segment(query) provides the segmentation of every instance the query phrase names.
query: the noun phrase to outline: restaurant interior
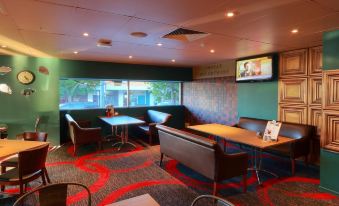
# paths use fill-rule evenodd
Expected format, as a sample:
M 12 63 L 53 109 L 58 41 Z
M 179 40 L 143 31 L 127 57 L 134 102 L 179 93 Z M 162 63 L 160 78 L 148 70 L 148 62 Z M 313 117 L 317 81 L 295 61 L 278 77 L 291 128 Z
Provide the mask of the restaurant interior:
M 335 0 L 150 0 L 0 0 L 0 205 L 9 206 L 37 205 L 46 206 L 78 205 L 119 206 L 197 206 L 219 205 L 224 206 L 339 205 L 339 1 Z

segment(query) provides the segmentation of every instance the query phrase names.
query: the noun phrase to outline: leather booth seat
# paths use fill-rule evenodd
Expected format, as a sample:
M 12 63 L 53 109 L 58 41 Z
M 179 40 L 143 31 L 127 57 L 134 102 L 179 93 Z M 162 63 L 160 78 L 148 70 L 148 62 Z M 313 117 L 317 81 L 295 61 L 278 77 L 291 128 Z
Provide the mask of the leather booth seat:
M 167 123 L 172 116 L 171 114 L 166 113 L 153 110 L 147 110 L 147 112 L 143 118 L 146 123 L 146 124 L 138 126 L 138 129 L 148 136 L 149 140 L 149 144 L 152 145 L 154 140 L 155 140 L 158 138 L 158 134 L 156 129 L 156 125 L 163 125 Z
M 244 152 L 233 154 L 225 154 L 216 141 L 211 140 L 203 137 L 179 130 L 162 125 L 156 125 L 159 135 L 161 156 L 160 165 L 162 164 L 163 156 L 165 155 L 178 161 L 184 165 L 203 175 L 208 178 L 213 180 L 214 182 L 213 194 L 216 195 L 217 191 L 217 183 L 226 179 L 242 175 L 243 179 L 244 193 L 246 190 L 246 184 L 248 160 L 248 155 Z
M 293 176 L 295 172 L 295 159 L 300 157 L 304 157 L 306 164 L 308 160 L 307 158 L 310 152 L 310 142 L 312 138 L 315 138 L 316 134 L 316 127 L 314 126 L 299 124 L 283 122 L 280 130 L 279 135 L 291 138 L 296 139 L 293 143 L 280 145 L 269 148 L 266 152 L 273 153 L 278 155 L 282 155 L 291 158 L 291 172 Z M 244 117 L 240 117 L 239 122 L 234 126 L 241 128 L 253 131 L 261 132 L 264 133 L 268 120 L 252 118 Z

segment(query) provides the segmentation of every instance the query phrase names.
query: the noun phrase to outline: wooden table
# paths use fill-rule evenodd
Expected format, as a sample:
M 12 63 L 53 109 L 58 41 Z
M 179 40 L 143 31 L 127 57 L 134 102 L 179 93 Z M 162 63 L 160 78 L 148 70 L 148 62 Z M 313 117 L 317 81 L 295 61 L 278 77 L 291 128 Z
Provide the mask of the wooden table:
M 105 206 L 160 206 L 149 194 L 145 194 L 140 196 L 134 197 L 129 199 L 114 203 Z
M 119 151 L 124 145 L 128 144 L 134 146 L 132 147 L 136 147 L 134 144 L 128 141 L 128 125 L 131 125 L 144 124 L 145 122 L 141 120 L 128 116 L 120 115 L 122 116 L 104 117 L 99 117 L 101 120 L 112 127 L 112 133 L 114 136 L 114 127 L 121 126 L 122 126 L 122 132 L 120 136 L 121 138 L 121 142 L 116 143 L 112 146 L 115 146 L 120 145 L 118 149 Z
M 0 160 L 10 156 L 18 153 L 25 150 L 37 148 L 41 146 L 47 145 L 49 144 L 48 142 L 44 142 L 30 141 L 16 140 L 0 139 Z
M 278 141 L 264 141 L 260 138 L 258 138 L 256 132 L 244 129 L 218 124 L 206 124 L 202 125 L 189 126 L 188 128 L 197 131 L 211 135 L 220 137 L 228 141 L 234 142 L 250 146 L 254 149 L 254 164 L 253 168 L 249 168 L 249 170 L 255 170 L 258 182 L 260 184 L 262 183 L 259 176 L 259 172 L 263 172 L 268 173 L 276 177 L 278 177 L 277 175 L 270 171 L 262 169 L 261 165 L 262 161 L 262 151 L 270 147 L 285 144 L 291 143 L 295 141 L 295 139 L 285 137 L 281 136 L 278 136 Z

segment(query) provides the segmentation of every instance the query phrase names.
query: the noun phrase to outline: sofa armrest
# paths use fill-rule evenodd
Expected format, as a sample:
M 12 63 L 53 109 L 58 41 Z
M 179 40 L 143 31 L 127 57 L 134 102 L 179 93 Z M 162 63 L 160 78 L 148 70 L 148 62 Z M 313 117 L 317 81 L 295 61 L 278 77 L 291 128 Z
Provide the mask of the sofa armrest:
M 248 163 L 248 154 L 245 152 L 239 152 L 241 153 L 231 154 L 222 154 L 221 157 L 218 157 L 216 176 L 217 181 L 220 181 L 224 179 L 233 177 L 243 175 L 247 173 Z

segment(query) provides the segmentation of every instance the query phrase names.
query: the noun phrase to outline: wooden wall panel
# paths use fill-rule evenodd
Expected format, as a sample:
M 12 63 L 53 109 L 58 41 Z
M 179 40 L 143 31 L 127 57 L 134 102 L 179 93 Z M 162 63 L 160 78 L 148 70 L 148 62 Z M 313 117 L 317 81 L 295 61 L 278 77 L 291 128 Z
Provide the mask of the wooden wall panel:
M 307 106 L 286 105 L 280 105 L 279 116 L 279 121 L 295 123 L 303 124 L 307 124 Z
M 321 141 L 322 147 L 333 151 L 339 152 L 339 111 L 335 110 L 324 110 L 323 113 L 323 124 L 324 126 L 322 132 L 322 136 Z
M 287 52 L 281 53 L 280 58 L 280 67 L 279 72 L 280 76 L 300 75 L 307 75 L 307 58 L 308 50 L 306 49 L 300 49 L 302 50 L 298 50 Z
M 309 107 L 308 114 L 308 122 L 307 124 L 315 126 L 317 126 L 317 134 L 319 138 L 321 134 L 322 124 L 322 108 L 320 107 Z
M 293 104 L 307 104 L 307 78 L 291 78 L 287 79 L 281 79 L 279 83 L 279 93 L 280 103 Z
M 316 106 L 321 106 L 322 102 L 322 77 L 317 77 L 318 76 L 314 77 L 310 77 L 309 80 L 308 93 L 309 105 Z
M 323 89 L 324 93 L 323 104 L 323 109 L 336 110 L 336 109 L 339 110 L 339 71 L 337 70 L 329 70 L 323 72 Z
M 309 74 L 312 75 L 321 75 L 322 73 L 322 46 L 318 46 L 320 47 L 314 47 L 309 49 L 309 67 L 308 65 L 309 70 Z
M 334 110 L 333 108 L 339 109 L 339 74 L 334 74 L 330 73 L 326 76 L 327 80 L 324 81 L 322 66 L 322 57 L 323 55 L 322 46 L 286 52 L 280 54 L 279 81 L 279 120 L 289 122 L 307 124 L 317 126 L 317 138 L 312 138 L 310 158 L 314 164 L 319 161 L 320 151 L 320 135 L 322 140 L 323 138 L 324 131 L 323 109 L 325 102 L 327 106 L 324 108 Z M 332 135 L 339 135 L 332 129 L 325 130 Z M 332 128 L 336 128 L 336 124 L 331 121 L 327 121 L 332 123 Z M 331 142 L 336 142 L 336 140 Z

